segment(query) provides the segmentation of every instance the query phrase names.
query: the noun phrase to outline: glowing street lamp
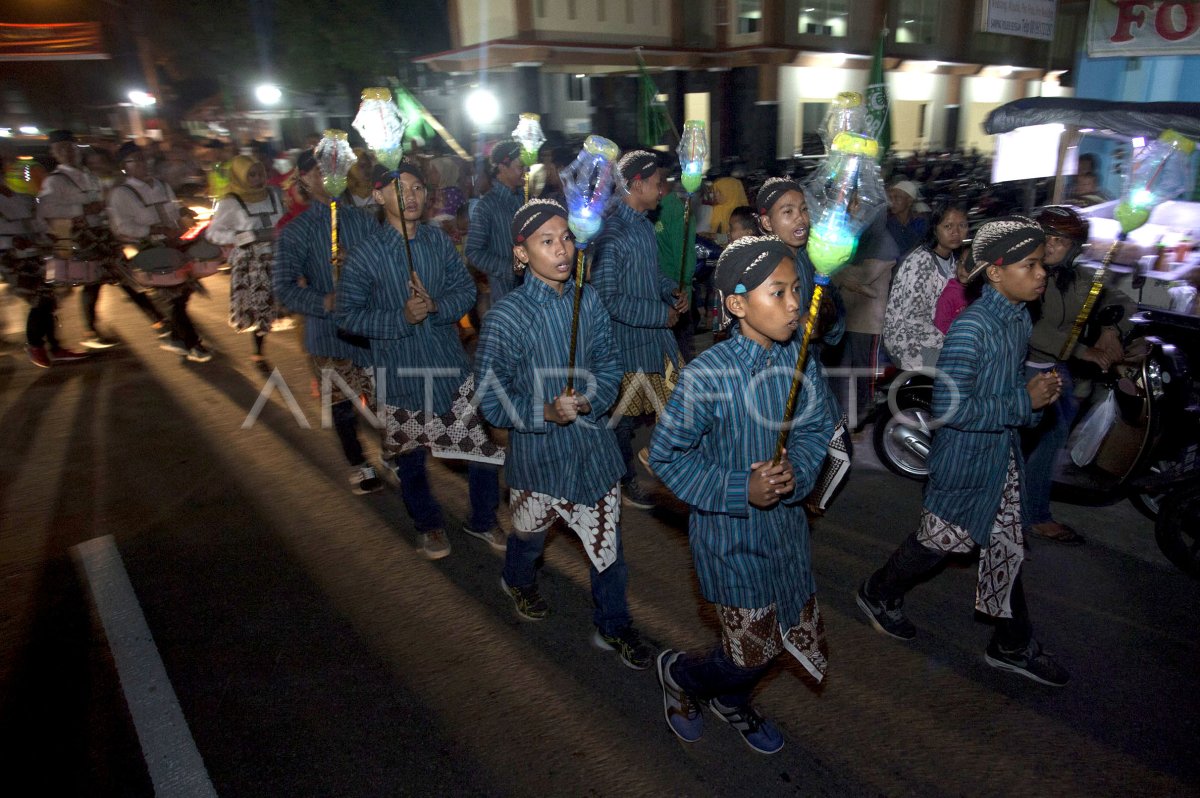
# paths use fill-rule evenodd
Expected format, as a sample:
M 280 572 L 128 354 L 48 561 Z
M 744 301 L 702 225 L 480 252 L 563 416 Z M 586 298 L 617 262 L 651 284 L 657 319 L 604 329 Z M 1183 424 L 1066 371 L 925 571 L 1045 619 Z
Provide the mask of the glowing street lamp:
M 152 106 L 156 104 L 156 98 L 152 95 L 142 90 L 133 90 L 127 93 L 128 98 L 133 105 L 140 108 L 144 108 Z
M 277 85 L 269 83 L 265 83 L 255 87 L 255 97 L 261 105 L 272 106 L 277 105 L 282 99 L 282 89 Z
M 499 102 L 493 93 L 484 88 L 477 88 L 466 97 L 465 104 L 466 111 L 475 125 L 481 127 L 489 125 L 499 117 Z

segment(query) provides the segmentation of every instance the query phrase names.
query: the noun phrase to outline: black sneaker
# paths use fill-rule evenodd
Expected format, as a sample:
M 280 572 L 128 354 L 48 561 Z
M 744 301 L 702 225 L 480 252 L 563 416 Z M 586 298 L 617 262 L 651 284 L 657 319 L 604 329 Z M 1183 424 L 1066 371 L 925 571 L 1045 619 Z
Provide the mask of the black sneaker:
M 541 621 L 548 617 L 550 613 L 549 605 L 540 595 L 535 584 L 528 587 L 510 587 L 502 576 L 500 583 L 503 590 L 514 602 L 518 614 L 527 621 Z
M 740 707 L 726 707 L 716 699 L 712 699 L 707 704 L 717 717 L 734 727 L 750 747 L 757 752 L 765 754 L 774 754 L 784 747 L 784 738 L 778 728 L 764 718 L 750 704 Z
M 632 626 L 628 626 L 609 635 L 603 634 L 598 628 L 594 633 L 591 639 L 592 646 L 602 650 L 616 651 L 625 666 L 635 670 L 644 670 L 650 667 L 653 657 L 651 649 L 642 642 L 638 633 Z
M 896 599 L 888 601 L 871 598 L 866 591 L 867 581 L 864 581 L 857 592 L 856 603 L 867 617 L 873 627 L 880 632 L 901 640 L 909 641 L 916 637 L 916 628 L 902 611 L 903 599 Z
M 990 642 L 985 651 L 985 661 L 994 668 L 1018 674 L 1042 684 L 1057 687 L 1064 687 L 1069 681 L 1070 675 L 1065 668 L 1058 664 L 1051 654 L 1043 650 L 1038 641 L 1032 640 L 1025 648 L 1016 652 L 1007 652 L 1000 648 L 995 641 Z
M 650 494 L 641 486 L 637 478 L 621 484 L 621 490 L 623 501 L 633 507 L 644 510 L 648 510 L 653 509 L 656 505 L 654 500 Z

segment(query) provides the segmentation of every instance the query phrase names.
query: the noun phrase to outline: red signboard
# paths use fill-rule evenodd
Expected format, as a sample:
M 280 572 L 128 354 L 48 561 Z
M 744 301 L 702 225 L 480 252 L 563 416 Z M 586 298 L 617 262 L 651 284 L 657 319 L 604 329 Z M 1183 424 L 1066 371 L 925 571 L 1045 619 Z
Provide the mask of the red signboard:
M 104 49 L 100 23 L 94 22 L 41 24 L 18 24 L 0 23 L 0 61 L 109 59 L 109 55 Z

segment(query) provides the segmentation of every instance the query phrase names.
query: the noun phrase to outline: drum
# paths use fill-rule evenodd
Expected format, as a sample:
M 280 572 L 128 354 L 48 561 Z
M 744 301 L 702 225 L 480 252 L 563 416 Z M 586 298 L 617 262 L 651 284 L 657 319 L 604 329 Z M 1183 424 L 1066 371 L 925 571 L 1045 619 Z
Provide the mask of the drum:
M 189 268 L 192 278 L 202 279 L 216 274 L 224 263 L 224 259 L 221 248 L 205 240 L 200 240 L 190 246 L 186 250 L 186 255 L 189 261 Z
M 102 261 L 66 259 L 54 257 L 46 259 L 46 280 L 59 285 L 74 285 L 93 284 L 101 282 L 106 276 Z
M 137 283 L 146 287 L 172 287 L 182 285 L 188 278 L 188 265 L 185 256 L 177 250 L 166 247 L 154 247 L 142 251 L 130 260 L 131 272 Z

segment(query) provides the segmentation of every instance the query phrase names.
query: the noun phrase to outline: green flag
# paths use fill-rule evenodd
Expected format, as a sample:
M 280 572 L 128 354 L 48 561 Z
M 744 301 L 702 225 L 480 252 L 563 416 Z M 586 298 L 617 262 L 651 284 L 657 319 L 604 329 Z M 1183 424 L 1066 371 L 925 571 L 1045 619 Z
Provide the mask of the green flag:
M 392 89 L 396 104 L 407 123 L 405 131 L 405 139 L 409 141 L 416 139 L 423 141 L 428 141 L 436 135 L 434 128 L 430 126 L 426 119 L 424 106 L 402 85 L 394 83 Z
M 888 32 L 885 28 L 880 34 L 872 63 L 865 96 L 868 121 L 868 133 L 874 137 L 880 145 L 879 156 L 882 161 L 891 145 L 891 132 L 890 107 L 885 80 L 883 62 L 884 46 Z
M 666 131 L 675 128 L 664 104 L 657 99 L 658 90 L 647 70 L 639 52 L 637 53 L 639 65 L 637 134 L 640 146 L 651 148 L 661 143 Z

